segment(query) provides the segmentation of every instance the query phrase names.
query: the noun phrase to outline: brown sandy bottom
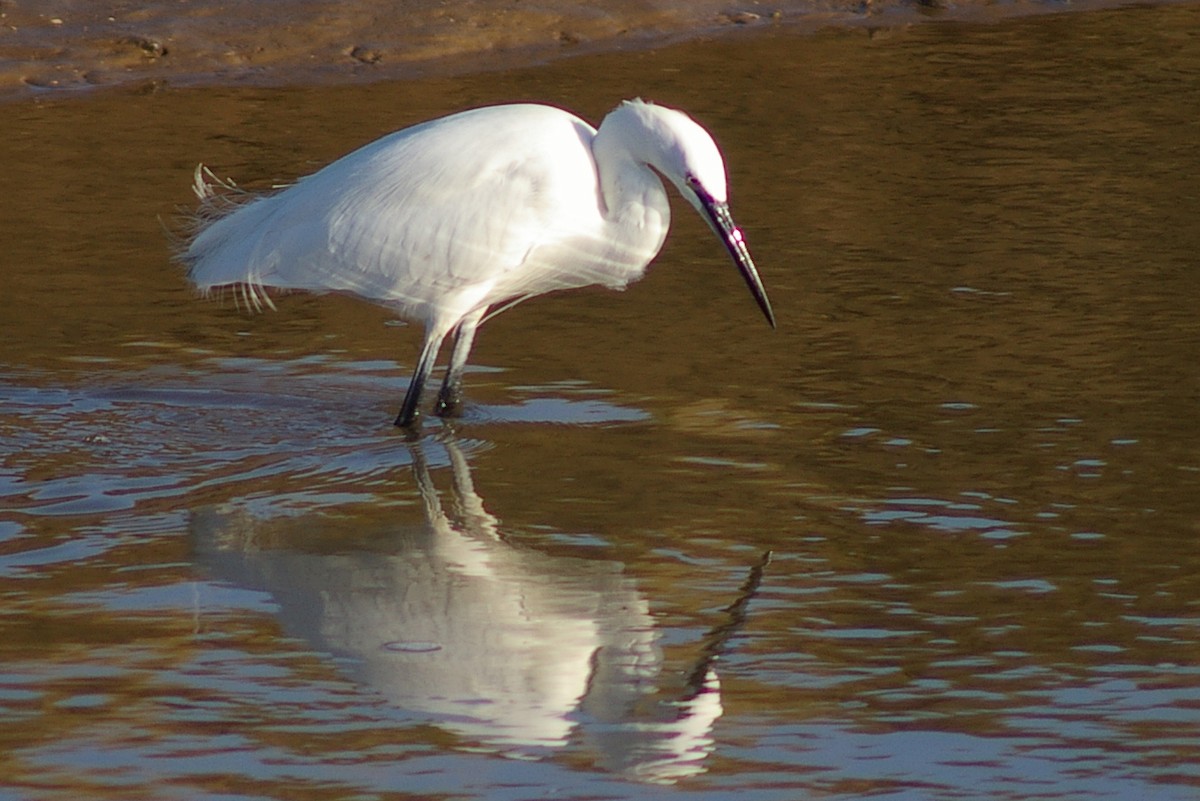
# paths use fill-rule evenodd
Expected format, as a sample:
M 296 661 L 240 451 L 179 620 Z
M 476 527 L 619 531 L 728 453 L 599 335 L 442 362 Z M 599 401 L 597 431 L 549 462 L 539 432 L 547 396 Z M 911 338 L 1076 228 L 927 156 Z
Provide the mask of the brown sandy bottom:
M 143 82 L 146 86 L 220 84 L 270 86 L 419 77 L 500 69 L 608 50 L 639 49 L 695 37 L 733 35 L 776 26 L 892 28 L 927 20 L 992 20 L 1015 15 L 1121 5 L 1113 0 L 1089 0 L 1073 3 L 1021 0 L 999 3 L 987 0 L 778 0 L 773 2 L 714 0 L 606 0 L 587 4 L 496 0 L 413 0 L 400 4 L 386 0 L 335 2 L 328 0 L 154 0 L 150 2 L 77 0 L 0 0 L 0 100 Z

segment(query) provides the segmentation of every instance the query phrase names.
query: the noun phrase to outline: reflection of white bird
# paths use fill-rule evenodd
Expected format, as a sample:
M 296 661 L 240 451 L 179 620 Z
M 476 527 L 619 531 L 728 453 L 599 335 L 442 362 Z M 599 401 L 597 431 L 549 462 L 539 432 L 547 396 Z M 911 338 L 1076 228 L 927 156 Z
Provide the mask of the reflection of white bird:
M 203 291 L 232 285 L 253 306 L 270 305 L 266 287 L 348 292 L 390 307 L 404 318 L 425 324 L 425 340 L 396 425 L 409 426 L 415 421 L 421 393 L 445 337 L 453 331 L 454 344 L 437 405 L 438 414 L 452 414 L 461 406 L 461 375 L 477 328 L 489 316 L 525 299 L 551 291 L 597 284 L 619 289 L 640 278 L 663 244 L 671 217 L 666 193 L 655 171 L 668 178 L 707 221 L 727 249 L 772 327 L 773 312 L 741 233 L 729 214 L 724 160 L 710 135 L 684 113 L 640 101 L 627 101 L 608 115 L 598 130 L 568 112 L 542 105 L 504 105 L 470 110 L 393 133 L 342 158 L 282 192 L 223 206 L 202 168 L 197 169 L 195 190 L 203 202 L 199 232 L 178 258 L 190 267 L 190 279 Z
M 594 752 L 598 764 L 644 781 L 668 783 L 701 772 L 713 746 L 712 727 L 723 711 L 715 664 L 723 649 L 721 635 L 706 638 L 700 660 L 686 673 L 685 687 L 674 687 L 678 673 L 665 669 L 659 631 L 646 600 L 618 564 L 602 560 L 550 555 L 508 543 L 474 487 L 466 455 L 451 441 L 445 448 L 453 473 L 453 492 L 439 493 L 421 449 L 413 450 L 413 466 L 428 525 L 366 533 L 354 522 L 358 550 L 332 519 L 315 516 L 260 520 L 237 508 L 205 508 L 194 513 L 190 527 L 202 562 L 226 582 L 270 592 L 286 630 L 338 659 L 350 676 L 383 694 L 397 709 L 424 717 L 463 738 L 466 748 L 491 748 L 523 758 L 571 745 Z M 737 621 L 721 626 L 732 632 Z

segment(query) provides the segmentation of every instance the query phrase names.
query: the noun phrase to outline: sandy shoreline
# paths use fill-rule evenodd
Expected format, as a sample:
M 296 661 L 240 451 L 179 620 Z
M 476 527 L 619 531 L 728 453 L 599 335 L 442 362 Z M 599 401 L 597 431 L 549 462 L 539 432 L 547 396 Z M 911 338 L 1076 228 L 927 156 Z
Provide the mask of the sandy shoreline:
M 493 70 L 603 51 L 646 48 L 692 37 L 736 35 L 782 26 L 814 31 L 829 27 L 892 28 L 933 20 L 994 20 L 1011 16 L 1117 6 L 1112 0 L 1073 2 L 967 0 L 953 3 L 942 0 L 749 0 L 732 4 L 723 0 L 608 0 L 587 5 L 503 0 L 412 0 L 398 16 L 395 2 L 372 0 L 336 3 L 325 0 L 212 0 L 96 3 L 92 0 L 0 0 L 0 101 L 73 94 L 105 86 L 281 85 L 370 81 Z

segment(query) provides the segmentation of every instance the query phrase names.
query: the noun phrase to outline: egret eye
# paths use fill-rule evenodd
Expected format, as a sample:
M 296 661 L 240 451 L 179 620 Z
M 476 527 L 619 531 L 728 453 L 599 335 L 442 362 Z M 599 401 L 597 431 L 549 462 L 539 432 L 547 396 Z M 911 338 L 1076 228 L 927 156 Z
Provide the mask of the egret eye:
M 694 192 L 701 202 L 707 203 L 712 201 L 711 195 L 704 187 L 701 181 L 693 173 L 687 173 L 684 178 L 684 183 L 690 190 Z

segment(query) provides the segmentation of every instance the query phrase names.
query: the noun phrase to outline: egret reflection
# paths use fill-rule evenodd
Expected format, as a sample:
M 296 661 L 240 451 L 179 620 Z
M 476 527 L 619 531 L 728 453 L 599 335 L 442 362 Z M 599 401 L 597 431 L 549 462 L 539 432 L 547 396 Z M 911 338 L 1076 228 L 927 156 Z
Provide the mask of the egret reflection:
M 211 507 L 193 514 L 192 533 L 202 562 L 222 581 L 271 594 L 286 632 L 335 657 L 350 678 L 379 692 L 391 704 L 461 737 L 472 747 L 484 746 L 512 756 L 536 756 L 566 746 L 592 753 L 597 766 L 647 781 L 668 782 L 700 772 L 713 744 L 710 730 L 722 711 L 719 679 L 712 665 L 741 616 L 739 601 L 728 607 L 729 619 L 711 631 L 683 682 L 666 680 L 659 637 L 646 600 L 616 562 L 548 555 L 507 542 L 473 486 L 468 461 L 458 445 L 444 444 L 453 479 L 452 491 L 438 492 L 421 445 L 412 446 L 414 473 L 427 518 L 424 527 L 356 523 L 354 532 L 336 531 L 337 521 L 323 516 L 260 520 L 244 510 Z

